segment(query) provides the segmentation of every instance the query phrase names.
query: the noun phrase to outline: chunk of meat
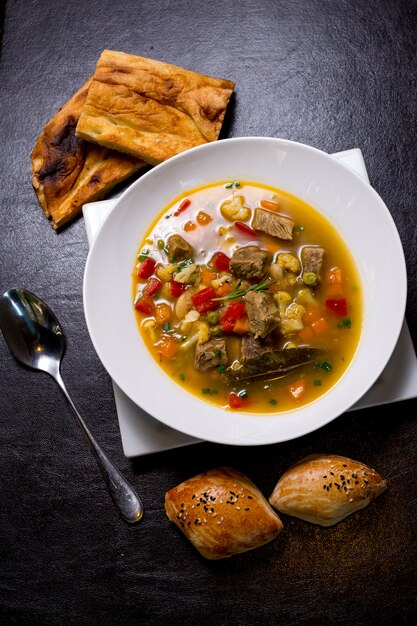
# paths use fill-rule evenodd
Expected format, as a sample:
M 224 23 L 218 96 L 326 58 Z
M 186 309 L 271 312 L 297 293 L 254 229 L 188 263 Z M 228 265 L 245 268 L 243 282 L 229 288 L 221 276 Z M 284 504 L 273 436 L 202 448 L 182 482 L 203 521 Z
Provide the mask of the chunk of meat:
M 249 322 L 249 329 L 256 339 L 259 337 L 264 338 L 278 326 L 280 322 L 280 317 L 279 310 L 271 294 L 261 292 L 249 291 L 244 298 L 246 303 Z
M 192 246 L 185 241 L 181 236 L 175 234 L 170 236 L 168 240 L 168 260 L 171 262 L 177 262 L 185 259 L 189 259 L 193 257 L 194 253 Z
M 268 338 L 264 341 L 258 338 L 255 338 L 252 334 L 248 333 L 242 337 L 241 344 L 241 352 L 240 361 L 243 363 L 247 363 L 273 350 L 273 346 L 271 341 L 268 341 Z
M 325 253 L 324 248 L 317 246 L 306 246 L 302 248 L 301 254 L 301 258 L 303 266 L 303 272 L 314 272 L 319 278 L 321 270 Z
M 270 263 L 269 255 L 267 251 L 261 249 L 257 246 L 248 246 L 237 249 L 230 260 L 230 269 L 235 276 L 239 278 L 250 279 L 261 279 L 266 273 Z
M 289 218 L 268 210 L 256 207 L 252 223 L 252 227 L 265 233 L 283 240 L 292 241 L 294 224 L 293 220 Z
M 198 370 L 202 372 L 206 371 L 219 365 L 227 365 L 228 361 L 226 341 L 224 338 L 216 338 L 202 344 L 198 344 L 196 348 L 194 363 L 194 367 Z

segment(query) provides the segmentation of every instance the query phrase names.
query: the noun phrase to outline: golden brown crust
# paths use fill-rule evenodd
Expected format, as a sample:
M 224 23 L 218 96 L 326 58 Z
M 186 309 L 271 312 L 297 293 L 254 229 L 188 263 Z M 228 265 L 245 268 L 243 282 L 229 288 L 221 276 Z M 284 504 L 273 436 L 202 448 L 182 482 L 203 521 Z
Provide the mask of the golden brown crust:
M 145 166 L 143 162 L 126 155 L 87 142 L 75 136 L 75 129 L 92 81 L 91 77 L 83 86 L 56 114 L 45 126 L 32 152 L 32 183 L 40 204 L 46 216 L 51 218 L 52 227 L 58 228 L 78 214 L 84 203 L 100 199 L 117 184 Z
M 362 463 L 343 456 L 314 454 L 304 458 L 285 472 L 278 482 L 269 500 L 273 507 L 282 512 L 322 526 L 331 526 L 358 510 L 364 508 L 386 489 L 386 481 L 375 471 Z
M 233 469 L 224 467 L 208 471 L 186 481 L 167 492 L 165 499 L 165 507 L 168 517 L 184 534 L 206 559 L 215 560 L 228 557 L 260 546 L 274 539 L 282 530 L 283 526 L 281 521 L 271 508 L 256 486 L 244 475 Z
M 98 62 L 91 87 L 76 130 L 77 136 L 110 148 L 118 149 L 152 164 L 156 164 L 185 150 L 218 139 L 226 109 L 234 88 L 234 82 L 213 78 L 162 62 L 116 51 L 104 50 Z

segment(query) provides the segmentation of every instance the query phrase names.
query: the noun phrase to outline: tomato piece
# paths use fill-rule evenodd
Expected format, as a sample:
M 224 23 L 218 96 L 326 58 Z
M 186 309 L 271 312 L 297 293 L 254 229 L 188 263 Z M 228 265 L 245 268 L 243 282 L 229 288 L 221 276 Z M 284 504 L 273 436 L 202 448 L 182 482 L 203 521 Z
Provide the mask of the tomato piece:
M 332 313 L 336 315 L 342 317 L 346 317 L 348 308 L 347 306 L 347 302 L 345 298 L 341 298 L 339 299 L 327 299 L 325 302 L 326 309 Z
M 151 277 L 143 290 L 143 295 L 146 295 L 151 296 L 157 293 L 160 289 L 161 285 L 161 281 L 155 277 Z
M 148 279 L 154 272 L 156 264 L 155 260 L 151 258 L 148 258 L 143 261 L 139 267 L 138 272 L 138 278 L 143 279 Z
M 249 226 L 243 222 L 239 221 L 235 221 L 234 224 L 235 228 L 242 232 L 243 233 L 252 237 L 257 237 L 257 235 L 256 231 Z
M 172 279 L 170 287 L 171 295 L 171 296 L 177 298 L 183 293 L 184 293 L 188 286 L 182 283 L 179 283 L 173 280 Z
M 180 204 L 173 214 L 173 216 L 177 216 L 181 214 L 183 212 L 190 206 L 191 202 L 189 199 L 184 199 Z
M 243 407 L 249 404 L 250 400 L 239 395 L 239 394 L 235 392 L 231 392 L 229 395 L 229 407 L 232 409 L 238 409 Z
M 232 332 L 238 319 L 245 315 L 246 311 L 245 305 L 242 303 L 230 303 L 228 307 L 220 319 L 220 325 L 221 329 L 225 332 Z
M 199 313 L 203 313 L 217 308 L 220 306 L 219 302 L 214 301 L 217 295 L 213 288 L 209 287 L 200 291 L 191 297 L 194 306 Z
M 224 271 L 227 272 L 229 271 L 230 262 L 230 258 L 222 252 L 217 252 L 213 258 L 213 265 L 216 270 L 220 272 Z
M 143 313 L 147 315 L 153 315 L 155 312 L 155 304 L 152 298 L 148 295 L 144 295 L 136 302 L 135 307 L 136 310 Z

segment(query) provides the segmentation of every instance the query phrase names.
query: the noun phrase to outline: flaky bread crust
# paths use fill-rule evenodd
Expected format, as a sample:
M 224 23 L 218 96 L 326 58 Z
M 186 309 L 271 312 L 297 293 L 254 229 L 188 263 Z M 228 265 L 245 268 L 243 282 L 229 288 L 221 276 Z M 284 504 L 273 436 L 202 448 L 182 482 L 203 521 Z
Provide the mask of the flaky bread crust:
M 272 540 L 279 535 L 283 527 L 282 522 L 272 509 L 257 487 L 246 476 L 231 468 L 223 467 L 211 470 L 193 477 L 167 492 L 165 499 L 165 507 L 168 517 L 184 534 L 206 559 L 213 560 L 225 558 L 260 546 Z
M 91 87 L 76 130 L 77 136 L 104 146 L 117 149 L 153 164 L 159 163 L 185 150 L 218 139 L 227 106 L 234 89 L 234 82 L 210 77 L 159 61 L 111 50 L 104 50 L 98 62 Z
M 54 116 L 45 126 L 32 152 L 32 183 L 40 204 L 46 216 L 50 218 L 52 226 L 56 229 L 72 219 L 79 213 L 84 203 L 97 200 L 103 197 L 118 183 L 145 167 L 145 163 L 126 155 L 89 143 L 75 136 L 75 129 L 92 81 L 91 77 Z
M 272 506 L 280 512 L 323 526 L 332 526 L 358 510 L 364 508 L 386 489 L 386 481 L 374 470 L 362 463 L 343 456 L 314 454 L 303 459 L 286 471 L 279 480 L 269 500 Z

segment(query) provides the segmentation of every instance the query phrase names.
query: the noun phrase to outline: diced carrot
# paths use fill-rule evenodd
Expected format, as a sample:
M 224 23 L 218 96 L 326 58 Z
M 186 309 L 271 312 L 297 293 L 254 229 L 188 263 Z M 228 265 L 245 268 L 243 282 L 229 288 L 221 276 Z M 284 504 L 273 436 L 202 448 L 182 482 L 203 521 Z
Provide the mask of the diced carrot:
M 273 211 L 277 211 L 279 208 L 279 206 L 277 202 L 270 201 L 266 200 L 261 200 L 261 202 L 260 203 L 263 208 Z
M 161 357 L 168 359 L 172 359 L 175 355 L 178 349 L 178 344 L 175 339 L 169 336 L 163 336 L 161 340 L 157 345 L 157 350 Z
M 329 325 L 325 317 L 321 317 L 321 318 L 314 322 L 311 326 L 313 331 L 315 335 L 319 336 L 324 334 L 328 331 L 329 327 Z
M 212 217 L 208 214 L 203 211 L 201 211 L 197 214 L 197 218 L 196 218 L 199 225 L 204 226 L 208 224 L 212 221 Z
M 217 274 L 211 271 L 206 269 L 202 269 L 201 272 L 201 279 L 202 283 L 208 286 L 211 286 L 211 282 L 216 279 L 217 275 Z
M 303 329 L 299 331 L 298 335 L 300 339 L 304 342 L 309 343 L 313 340 L 315 336 L 311 326 L 304 326 L 304 328 Z
M 227 295 L 231 292 L 233 288 L 227 283 L 223 283 L 216 291 L 217 297 L 222 297 Z
M 326 298 L 336 298 L 343 295 L 343 285 L 340 283 L 334 283 L 336 284 L 331 284 L 326 287 L 326 289 L 325 294 Z
M 172 310 L 169 305 L 165 303 L 160 304 L 156 305 L 155 317 L 157 325 L 162 325 L 170 321 L 172 316 Z
M 299 379 L 294 383 L 289 386 L 289 391 L 294 400 L 300 400 L 304 394 L 305 392 L 306 386 L 305 379 Z
M 249 321 L 247 316 L 242 316 L 242 317 L 238 319 L 235 323 L 233 328 L 233 332 L 241 335 L 245 334 L 249 332 Z
M 335 267 L 329 270 L 325 273 L 324 282 L 327 284 L 331 285 L 338 284 L 342 284 L 343 275 L 342 270 L 341 268 Z
M 307 308 L 306 312 L 303 317 L 303 322 L 307 323 L 305 324 L 310 324 L 320 319 L 321 315 L 321 311 L 319 306 L 314 305 Z
M 185 232 L 189 232 L 195 230 L 197 226 L 194 222 L 191 221 L 187 221 L 183 227 L 183 229 Z

